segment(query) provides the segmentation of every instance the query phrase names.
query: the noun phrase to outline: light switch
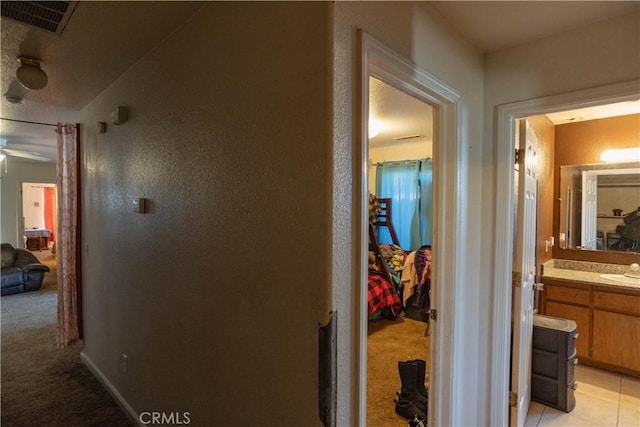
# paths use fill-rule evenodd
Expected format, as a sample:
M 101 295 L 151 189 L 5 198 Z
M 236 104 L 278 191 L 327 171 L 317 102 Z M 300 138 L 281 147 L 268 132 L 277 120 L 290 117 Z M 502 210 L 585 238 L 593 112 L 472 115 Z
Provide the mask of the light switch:
M 145 213 L 145 199 L 143 198 L 136 198 L 134 199 L 133 200 L 133 211 L 137 213 Z

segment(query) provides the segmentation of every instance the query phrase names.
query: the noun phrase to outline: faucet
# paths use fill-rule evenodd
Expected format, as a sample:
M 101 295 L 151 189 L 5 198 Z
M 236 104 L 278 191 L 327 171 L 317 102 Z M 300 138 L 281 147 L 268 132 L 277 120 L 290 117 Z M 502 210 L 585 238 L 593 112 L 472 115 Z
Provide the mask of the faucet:
M 640 265 L 637 263 L 632 263 L 629 267 L 628 271 L 624 273 L 624 276 L 635 278 L 640 278 Z

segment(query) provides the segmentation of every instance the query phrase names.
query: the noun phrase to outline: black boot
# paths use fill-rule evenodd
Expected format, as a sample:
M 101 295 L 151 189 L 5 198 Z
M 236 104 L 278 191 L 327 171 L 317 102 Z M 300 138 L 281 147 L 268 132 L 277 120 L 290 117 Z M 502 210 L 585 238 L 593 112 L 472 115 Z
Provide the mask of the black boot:
M 426 361 L 419 359 L 411 360 L 407 362 L 415 362 L 417 365 L 417 380 L 416 380 L 418 392 L 426 399 L 428 400 L 428 391 L 425 386 L 426 368 Z
M 395 412 L 402 417 L 408 420 L 416 420 L 414 419 L 422 420 L 426 420 L 426 414 L 418 408 L 416 406 L 412 401 L 413 395 L 409 392 L 403 392 L 401 393 L 397 393 L 398 399 L 394 399 L 395 404 Z
M 420 411 L 426 414 L 427 412 L 427 399 L 419 393 L 417 388 L 418 368 L 418 364 L 414 361 L 408 361 L 406 362 L 398 362 L 399 371 L 401 382 L 401 393 L 407 396 Z

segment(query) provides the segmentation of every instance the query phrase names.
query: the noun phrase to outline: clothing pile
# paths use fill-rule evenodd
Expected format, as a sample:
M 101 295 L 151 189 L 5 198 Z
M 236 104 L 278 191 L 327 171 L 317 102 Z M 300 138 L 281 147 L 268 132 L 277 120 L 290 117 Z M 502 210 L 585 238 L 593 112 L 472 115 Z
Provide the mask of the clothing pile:
M 637 209 L 624 216 L 623 220 L 624 224 L 617 227 L 616 232 L 621 236 L 619 241 L 612 245 L 611 249 L 617 251 L 640 252 L 640 207 Z
M 405 260 L 401 274 L 403 305 L 406 308 L 413 308 L 422 313 L 426 314 L 430 314 L 431 271 L 432 261 L 432 253 L 430 245 L 423 245 L 422 247 L 408 254 Z
M 368 286 L 368 300 L 369 308 L 368 313 L 370 321 L 381 316 L 392 320 L 396 318 L 402 310 L 401 291 L 400 287 L 402 266 L 406 257 L 406 253 L 397 245 L 383 244 L 379 246 L 383 265 L 381 267 L 376 261 L 376 254 L 370 250 L 369 255 Z

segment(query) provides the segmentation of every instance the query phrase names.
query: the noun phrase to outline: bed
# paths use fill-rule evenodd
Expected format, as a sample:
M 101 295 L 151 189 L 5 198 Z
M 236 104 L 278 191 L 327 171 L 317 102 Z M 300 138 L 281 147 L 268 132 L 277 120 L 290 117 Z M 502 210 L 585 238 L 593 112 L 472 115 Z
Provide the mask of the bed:
M 368 315 L 370 320 L 382 317 L 394 320 L 403 310 L 408 318 L 428 322 L 430 307 L 431 279 L 431 247 L 427 245 L 422 246 L 415 251 L 408 253 L 401 248 L 391 220 L 391 199 L 385 198 L 378 198 L 370 194 L 369 199 L 369 260 L 368 283 Z M 387 227 L 393 244 L 380 244 L 377 237 L 377 230 L 381 227 Z
M 38 250 L 47 249 L 48 245 L 48 240 L 51 236 L 51 231 L 47 229 L 39 229 L 25 229 L 25 245 L 28 250 Z

